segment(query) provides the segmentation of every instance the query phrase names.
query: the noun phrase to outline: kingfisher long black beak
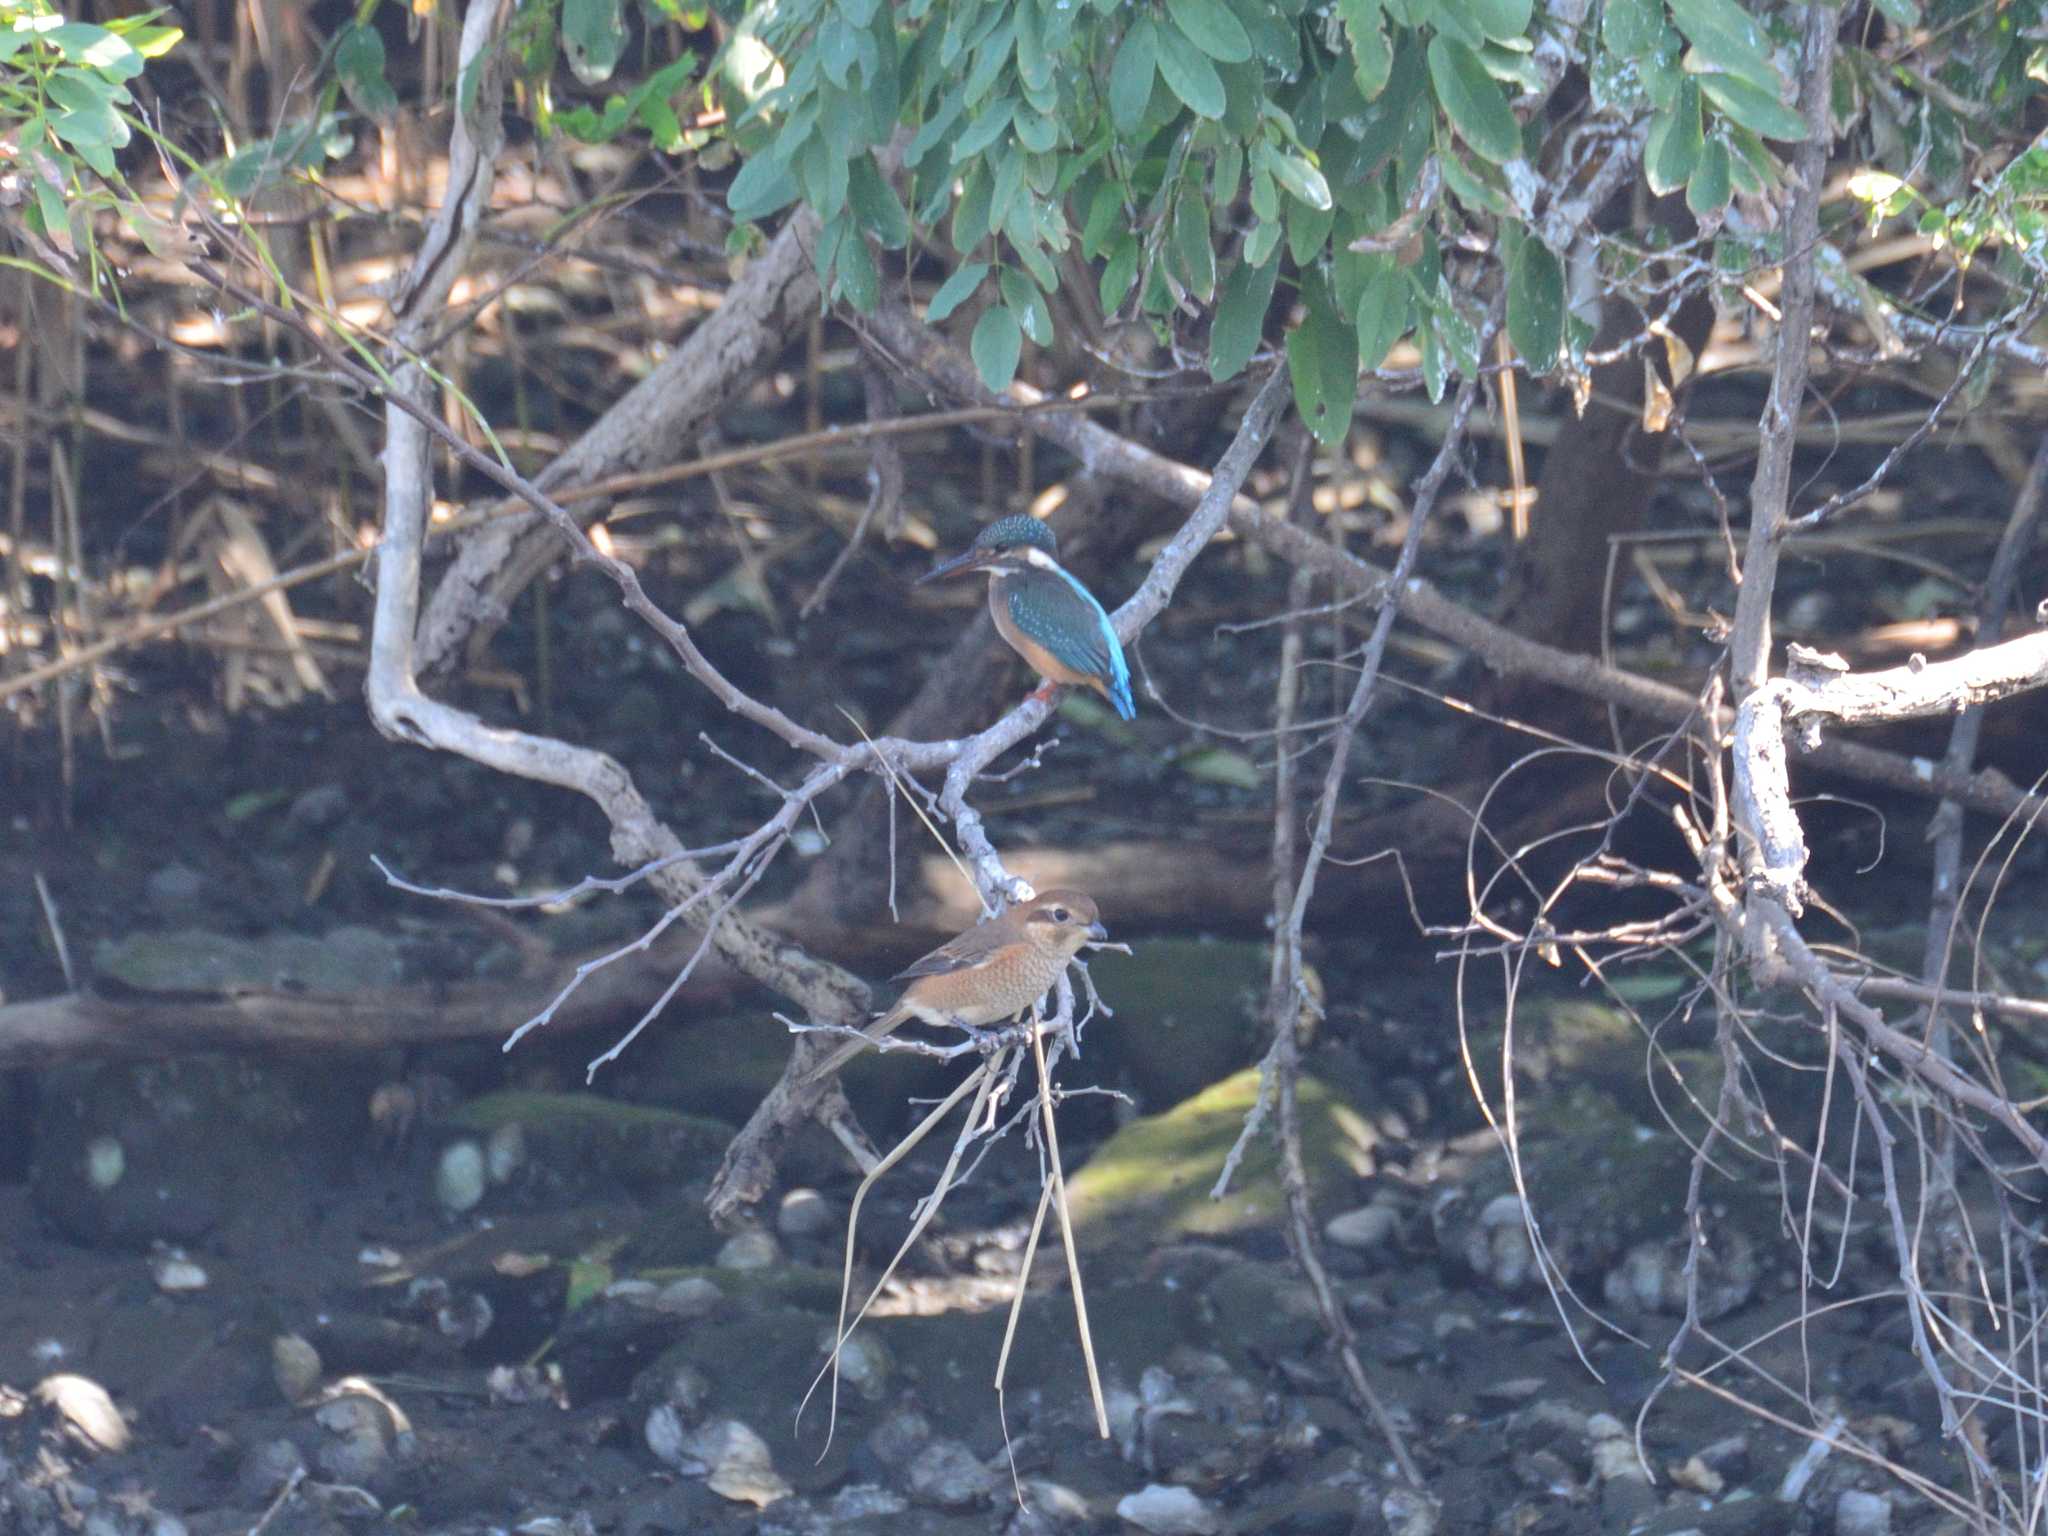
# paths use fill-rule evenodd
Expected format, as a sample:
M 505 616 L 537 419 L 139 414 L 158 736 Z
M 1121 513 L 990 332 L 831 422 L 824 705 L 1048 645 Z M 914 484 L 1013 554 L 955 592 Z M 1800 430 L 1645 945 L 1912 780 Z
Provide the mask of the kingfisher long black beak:
M 1086 931 L 1087 939 L 1098 943 L 1108 941 L 1109 937 L 1107 929 L 1101 922 L 1097 921 L 1091 924 Z
M 922 585 L 963 573 L 984 569 L 996 560 L 997 552 L 986 549 L 972 548 L 940 564 L 916 580 L 912 585 Z

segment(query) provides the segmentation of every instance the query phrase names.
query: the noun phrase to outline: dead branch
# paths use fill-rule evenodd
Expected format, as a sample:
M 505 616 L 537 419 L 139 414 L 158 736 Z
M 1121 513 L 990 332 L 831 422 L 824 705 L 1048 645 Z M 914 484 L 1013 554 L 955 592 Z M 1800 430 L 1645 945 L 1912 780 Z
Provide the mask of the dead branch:
M 769 363 L 818 309 L 819 297 L 810 248 L 817 226 L 808 211 L 797 214 L 724 295 L 722 301 L 665 359 L 614 404 L 537 479 L 543 489 L 579 484 L 673 459 L 709 425 L 737 391 Z M 418 642 L 420 666 L 431 671 L 451 663 L 458 649 L 486 638 L 502 623 L 515 596 L 548 564 L 560 557 L 560 545 L 538 518 L 517 518 L 470 536 L 426 607 Z M 594 519 L 602 506 L 593 502 L 582 514 Z

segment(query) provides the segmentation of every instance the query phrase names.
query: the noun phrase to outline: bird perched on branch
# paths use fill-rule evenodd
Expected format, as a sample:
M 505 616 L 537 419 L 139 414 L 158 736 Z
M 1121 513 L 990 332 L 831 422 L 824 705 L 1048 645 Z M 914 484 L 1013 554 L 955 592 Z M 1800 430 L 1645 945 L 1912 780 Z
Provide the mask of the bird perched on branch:
M 894 1007 L 867 1027 L 863 1039 L 848 1041 L 811 1074 L 813 1078 L 830 1074 L 873 1041 L 881 1039 L 912 1019 L 931 1025 L 979 1030 L 1025 1013 L 1052 988 L 1063 970 L 1084 945 L 1108 940 L 1094 901 L 1074 890 L 1051 890 L 959 935 L 904 969 L 896 979 L 911 980 Z
M 1039 696 L 1062 684 L 1091 688 L 1102 696 L 1124 721 L 1135 717 L 1129 674 L 1121 645 L 1106 612 L 1086 587 L 1059 564 L 1055 532 L 1045 523 L 1027 515 L 1012 515 L 987 526 L 965 552 L 945 562 L 920 579 L 919 584 L 975 571 L 990 575 L 989 608 L 999 633 L 1045 680 Z

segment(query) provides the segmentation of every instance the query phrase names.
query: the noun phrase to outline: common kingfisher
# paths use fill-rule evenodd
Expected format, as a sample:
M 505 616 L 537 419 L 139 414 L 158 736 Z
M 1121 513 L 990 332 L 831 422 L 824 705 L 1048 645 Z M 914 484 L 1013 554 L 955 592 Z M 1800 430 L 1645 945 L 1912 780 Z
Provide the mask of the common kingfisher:
M 1088 687 L 1102 695 L 1124 721 L 1134 719 L 1135 710 L 1124 653 L 1106 611 L 1085 586 L 1058 562 L 1056 535 L 1046 523 L 1025 514 L 1004 517 L 984 529 L 967 550 L 921 577 L 918 584 L 977 570 L 990 575 L 990 613 L 1001 636 L 1045 681 L 1041 694 L 1060 684 Z
M 895 979 L 911 979 L 895 1006 L 868 1026 L 862 1039 L 847 1042 L 812 1073 L 813 1078 L 833 1073 L 862 1049 L 913 1019 L 935 1026 L 980 1029 L 1022 1014 L 1049 991 L 1081 947 L 1109 939 L 1095 903 L 1082 892 L 1055 888 L 962 933 L 901 971 Z

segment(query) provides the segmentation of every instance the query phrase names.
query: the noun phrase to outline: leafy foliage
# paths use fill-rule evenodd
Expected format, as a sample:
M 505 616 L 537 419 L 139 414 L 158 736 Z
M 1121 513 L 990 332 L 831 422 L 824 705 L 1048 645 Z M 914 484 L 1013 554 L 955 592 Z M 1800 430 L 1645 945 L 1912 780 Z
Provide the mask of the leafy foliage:
M 135 136 L 134 99 L 127 86 L 143 72 L 146 60 L 170 50 L 182 35 L 178 28 L 159 24 L 160 11 L 115 19 L 105 26 L 68 20 L 44 0 L 0 0 L 0 162 L 8 165 L 0 202 L 21 204 L 21 221 L 39 254 L 66 267 L 80 251 L 94 252 L 89 219 L 98 207 L 116 208 L 152 244 L 161 232 L 120 175 L 114 155 Z

